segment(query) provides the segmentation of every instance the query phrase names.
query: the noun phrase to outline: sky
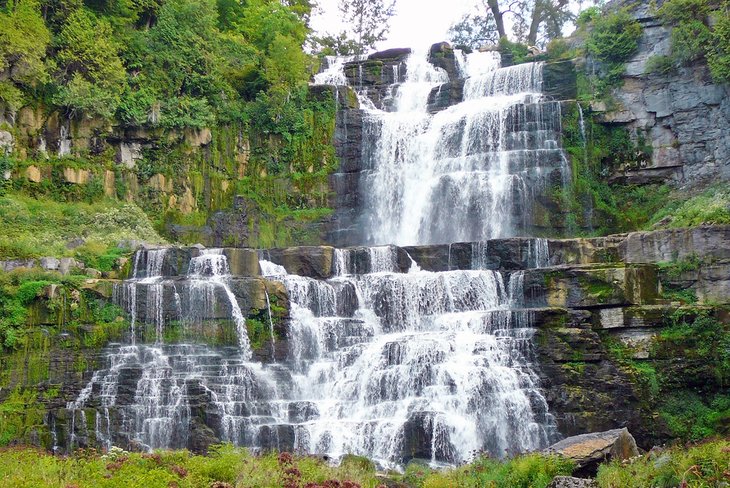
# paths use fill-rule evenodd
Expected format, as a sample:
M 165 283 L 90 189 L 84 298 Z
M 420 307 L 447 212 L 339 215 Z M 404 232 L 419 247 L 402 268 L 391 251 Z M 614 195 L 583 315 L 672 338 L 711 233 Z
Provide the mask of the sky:
M 391 20 L 391 28 L 387 39 L 376 46 L 379 50 L 391 48 L 404 47 L 416 48 L 430 45 L 434 43 L 446 40 L 446 34 L 450 26 L 457 21 L 474 6 L 477 0 L 396 0 L 396 14 Z M 314 16 L 312 20 L 312 27 L 319 32 L 325 32 L 336 33 L 342 30 L 339 18 L 339 11 L 337 7 L 337 0 L 318 0 L 322 12 Z
M 483 10 L 483 3 L 479 0 L 396 0 L 396 14 L 391 20 L 391 27 L 387 39 L 376 46 L 377 50 L 402 47 L 418 48 L 428 47 L 434 43 L 446 40 L 449 27 L 462 18 L 465 13 L 472 12 L 477 5 Z M 327 33 L 336 34 L 343 30 L 340 19 L 340 13 L 338 7 L 338 0 L 316 0 L 320 7 L 312 19 L 312 28 L 321 34 Z M 580 4 L 585 8 L 597 0 L 570 0 L 571 9 L 576 13 L 581 9 Z M 572 28 L 569 23 L 566 28 L 569 32 Z

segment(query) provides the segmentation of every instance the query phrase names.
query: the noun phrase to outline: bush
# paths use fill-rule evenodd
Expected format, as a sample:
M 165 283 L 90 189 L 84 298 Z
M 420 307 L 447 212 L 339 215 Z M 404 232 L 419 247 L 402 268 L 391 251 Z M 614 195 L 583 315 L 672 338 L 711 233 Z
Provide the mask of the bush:
M 630 14 L 626 9 L 612 12 L 593 20 L 593 28 L 586 43 L 588 51 L 600 61 L 613 64 L 627 62 L 638 50 L 638 42 L 642 34 L 642 27 Z
M 645 74 L 651 74 L 666 75 L 670 73 L 674 70 L 674 63 L 671 57 L 663 55 L 656 55 L 650 57 L 647 61 L 645 67 Z
M 730 15 L 718 15 L 716 21 L 708 55 L 708 63 L 714 80 L 721 83 L 730 83 Z

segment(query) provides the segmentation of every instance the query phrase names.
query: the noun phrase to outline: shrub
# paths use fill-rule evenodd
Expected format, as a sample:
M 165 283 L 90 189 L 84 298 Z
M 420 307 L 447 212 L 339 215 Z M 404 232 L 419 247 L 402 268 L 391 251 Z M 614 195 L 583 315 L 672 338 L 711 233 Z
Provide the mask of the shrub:
M 708 63 L 713 77 L 717 82 L 726 83 L 730 83 L 730 15 L 717 15 L 708 56 Z
M 595 56 L 600 61 L 610 63 L 623 63 L 629 60 L 638 50 L 638 42 L 642 34 L 641 25 L 624 8 L 593 20 L 593 28 L 587 41 L 588 52 Z
M 650 57 L 647 61 L 645 67 L 645 74 L 651 74 L 666 75 L 670 73 L 674 70 L 674 63 L 671 57 L 663 55 L 656 55 Z

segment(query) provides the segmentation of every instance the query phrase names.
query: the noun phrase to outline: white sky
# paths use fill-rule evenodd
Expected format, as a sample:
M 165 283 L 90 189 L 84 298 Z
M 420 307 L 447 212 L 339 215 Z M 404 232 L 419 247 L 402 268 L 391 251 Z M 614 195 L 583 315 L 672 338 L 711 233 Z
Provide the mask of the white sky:
M 479 0 L 396 0 L 396 13 L 390 23 L 391 27 L 387 39 L 376 46 L 378 50 L 403 47 L 420 48 L 429 46 L 436 42 L 445 41 L 450 26 L 462 18 L 464 14 L 474 10 L 475 5 L 479 5 L 479 9 L 484 9 L 484 3 Z M 317 0 L 320 8 L 312 18 L 312 28 L 319 33 L 337 34 L 343 30 L 340 19 L 340 13 L 338 7 L 338 0 Z M 579 3 L 586 7 L 594 3 L 602 3 L 601 0 L 571 0 L 571 9 L 576 13 L 580 10 Z M 573 28 L 567 23 L 565 35 Z
M 446 34 L 450 26 L 461 18 L 479 0 L 396 0 L 396 14 L 391 20 L 388 38 L 377 46 L 379 50 L 391 48 L 406 47 L 416 48 L 430 45 L 434 43 L 446 40 Z M 342 30 L 337 5 L 337 0 L 318 0 L 322 12 L 314 16 L 312 20 L 312 27 L 317 31 L 322 32 L 337 33 Z

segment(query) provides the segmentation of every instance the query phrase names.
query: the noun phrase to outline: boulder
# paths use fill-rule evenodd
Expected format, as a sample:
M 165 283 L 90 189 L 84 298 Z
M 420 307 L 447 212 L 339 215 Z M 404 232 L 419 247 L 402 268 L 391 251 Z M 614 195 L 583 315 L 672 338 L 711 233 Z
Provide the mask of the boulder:
M 35 259 L 13 259 L 11 260 L 0 261 L 0 270 L 7 272 L 20 268 L 31 268 L 35 267 L 37 263 Z
M 374 53 L 368 56 L 368 60 L 385 59 L 391 59 L 404 58 L 411 54 L 412 51 L 411 48 L 394 48 Z
M 60 259 L 53 257 L 42 257 L 40 260 L 40 265 L 44 270 L 51 271 L 55 271 L 59 270 L 60 266 Z
M 42 180 L 42 176 L 41 172 L 39 168 L 33 165 L 26 167 L 25 174 L 26 178 L 30 181 L 36 183 L 40 183 Z
M 93 268 L 85 268 L 84 270 L 84 274 L 89 277 L 93 279 L 98 279 L 102 277 L 102 273 L 98 270 Z
M 627 429 L 623 428 L 602 432 L 585 434 L 569 437 L 549 447 L 545 451 L 552 454 L 558 454 L 576 462 L 576 473 L 596 473 L 599 464 L 605 461 L 630 459 L 640 454 L 634 439 Z
M 552 481 L 547 488 L 598 488 L 598 485 L 595 480 L 591 479 L 578 478 L 566 476 L 556 476 Z

